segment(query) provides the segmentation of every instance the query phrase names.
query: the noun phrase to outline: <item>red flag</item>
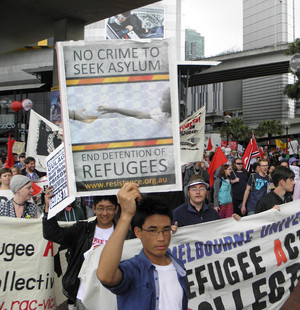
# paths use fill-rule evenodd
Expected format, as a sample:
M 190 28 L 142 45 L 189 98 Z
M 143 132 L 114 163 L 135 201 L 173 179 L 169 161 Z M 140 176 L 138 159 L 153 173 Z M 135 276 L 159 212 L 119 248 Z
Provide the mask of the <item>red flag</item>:
M 248 171 L 250 170 L 250 163 L 251 159 L 255 157 L 259 157 L 260 155 L 259 148 L 258 150 L 257 144 L 253 133 L 252 136 L 250 140 L 242 158 L 244 168 Z
M 262 159 L 263 157 L 263 149 L 261 146 L 259 149 L 259 155 Z
M 43 189 L 33 182 L 32 183 L 32 187 L 33 191 L 32 196 L 35 196 L 41 193 Z
M 11 168 L 15 163 L 13 157 L 13 153 L 12 149 L 15 141 L 17 140 L 13 139 L 15 140 L 11 140 L 11 135 L 9 132 L 9 136 L 7 144 L 7 158 L 5 162 L 5 168 Z
M 209 137 L 208 146 L 207 147 L 207 151 L 211 151 L 213 148 L 211 141 L 211 137 Z
M 210 187 L 214 186 L 213 185 L 214 179 L 214 173 L 217 168 L 224 164 L 228 161 L 226 157 L 222 151 L 220 147 L 218 147 L 214 155 L 207 171 L 208 171 L 210 178 Z

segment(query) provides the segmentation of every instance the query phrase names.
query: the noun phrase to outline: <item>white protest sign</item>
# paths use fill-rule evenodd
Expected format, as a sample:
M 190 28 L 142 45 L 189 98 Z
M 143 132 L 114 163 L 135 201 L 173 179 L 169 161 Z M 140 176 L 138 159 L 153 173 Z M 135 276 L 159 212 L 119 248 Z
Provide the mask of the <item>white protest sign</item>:
M 62 129 L 37 113 L 32 109 L 30 111 L 30 120 L 28 133 L 26 155 L 27 157 L 32 156 L 36 161 L 36 168 L 41 171 L 46 171 L 46 157 L 57 147 L 62 143 Z
M 53 197 L 50 198 L 50 202 L 48 216 L 48 220 L 54 216 L 75 200 L 75 197 L 70 197 L 68 189 L 66 171 L 65 158 L 64 145 L 62 144 L 57 148 L 47 157 L 46 164 L 47 173 L 49 186 L 53 186 Z
M 181 159 L 183 163 L 194 162 L 199 161 L 203 159 L 204 145 L 205 120 L 205 106 L 202 107 L 192 115 L 185 120 L 180 123 L 180 135 L 181 155 Z
M 77 196 L 91 196 L 117 193 L 118 189 L 127 181 L 139 182 L 141 192 L 181 190 L 181 179 L 178 122 L 178 99 L 175 57 L 171 40 L 149 40 L 145 41 L 119 40 L 106 40 L 97 42 L 62 42 L 57 44 L 65 148 L 67 159 L 67 170 L 70 192 Z

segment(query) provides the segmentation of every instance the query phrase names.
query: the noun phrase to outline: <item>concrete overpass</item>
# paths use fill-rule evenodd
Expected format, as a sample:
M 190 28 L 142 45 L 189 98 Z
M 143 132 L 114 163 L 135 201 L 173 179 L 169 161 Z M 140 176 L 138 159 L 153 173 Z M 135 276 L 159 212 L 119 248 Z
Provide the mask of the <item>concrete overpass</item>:
M 158 0 L 130 0 L 126 1 L 120 0 L 53 0 L 46 1 L 25 0 L 1 0 L 1 7 L 0 30 L 2 30 L 0 38 L 0 54 L 5 53 L 50 37 L 54 37 L 57 27 L 61 27 L 62 22 L 68 27 L 74 27 L 74 25 L 83 26 L 101 20 L 119 13 L 124 12 L 156 2 Z
M 222 62 L 218 66 L 213 66 L 203 71 L 196 68 L 191 72 L 189 70 L 189 76 L 185 81 L 185 86 L 190 87 L 194 86 L 228 81 L 239 80 L 263 76 L 267 76 L 276 74 L 289 73 L 289 62 L 292 56 L 290 55 L 284 55 L 288 47 L 288 44 L 281 44 L 283 45 L 272 46 L 261 48 L 240 52 L 205 58 L 208 61 L 218 61 Z M 188 73 L 187 69 L 182 69 L 182 75 L 187 75 Z

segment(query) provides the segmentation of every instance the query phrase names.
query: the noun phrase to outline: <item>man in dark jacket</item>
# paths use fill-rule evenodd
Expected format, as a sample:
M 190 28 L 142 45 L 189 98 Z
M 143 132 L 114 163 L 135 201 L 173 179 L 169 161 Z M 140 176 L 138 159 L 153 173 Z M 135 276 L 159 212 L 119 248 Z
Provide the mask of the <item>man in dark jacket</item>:
M 205 199 L 207 196 L 207 191 L 210 185 L 202 179 L 200 179 L 197 175 L 193 175 L 187 185 L 187 192 L 189 199 L 185 203 L 181 205 L 173 211 L 173 223 L 177 222 L 179 227 L 207 222 L 219 219 L 219 215 L 213 208 L 209 206 L 205 203 Z
M 35 168 L 36 161 L 35 158 L 31 157 L 27 157 L 25 160 L 25 169 L 24 167 L 21 171 L 21 174 L 26 176 L 30 178 L 31 181 L 34 181 L 46 175 L 45 173 L 41 172 L 36 169 Z
M 113 231 L 115 226 L 114 219 L 118 211 L 118 205 L 116 196 L 102 196 L 94 197 L 93 209 L 96 216 L 96 219 L 92 221 L 80 221 L 71 226 L 65 227 L 61 227 L 59 226 L 55 217 L 47 220 L 47 218 L 49 207 L 49 199 L 52 195 L 52 187 L 48 187 L 45 198 L 45 214 L 43 218 L 43 235 L 45 239 L 60 244 L 62 248 L 69 249 L 68 264 L 67 269 L 62 280 L 63 288 L 63 292 L 68 299 L 69 309 L 72 309 L 72 305 L 76 304 L 80 309 L 84 309 L 84 305 L 80 302 L 83 295 L 83 287 L 78 276 L 86 255 L 96 247 L 106 243 Z
M 261 198 L 258 202 L 255 211 L 257 213 L 263 212 L 275 207 L 277 209 L 279 209 L 279 205 L 292 201 L 291 193 L 293 192 L 294 187 L 295 183 L 294 179 L 295 175 L 293 171 L 286 167 L 282 166 L 277 166 L 271 175 L 272 180 L 275 186 L 275 189 Z

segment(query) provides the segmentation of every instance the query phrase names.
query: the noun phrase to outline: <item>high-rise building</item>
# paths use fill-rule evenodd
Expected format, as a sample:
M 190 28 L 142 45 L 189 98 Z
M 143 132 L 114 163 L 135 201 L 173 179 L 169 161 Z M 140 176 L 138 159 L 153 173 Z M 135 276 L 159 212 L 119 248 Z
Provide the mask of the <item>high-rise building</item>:
M 200 59 L 204 57 L 204 37 L 199 33 L 195 30 L 191 29 L 185 29 L 185 60 L 195 60 Z
M 268 46 L 275 46 L 294 41 L 294 0 L 243 0 L 243 49 L 246 50 Z M 294 100 L 290 100 L 287 96 L 283 95 L 282 90 L 286 84 L 294 82 L 292 74 L 281 74 L 267 77 L 248 79 L 243 81 L 243 114 L 245 121 L 249 124 L 268 119 L 274 119 L 295 118 L 295 104 Z

